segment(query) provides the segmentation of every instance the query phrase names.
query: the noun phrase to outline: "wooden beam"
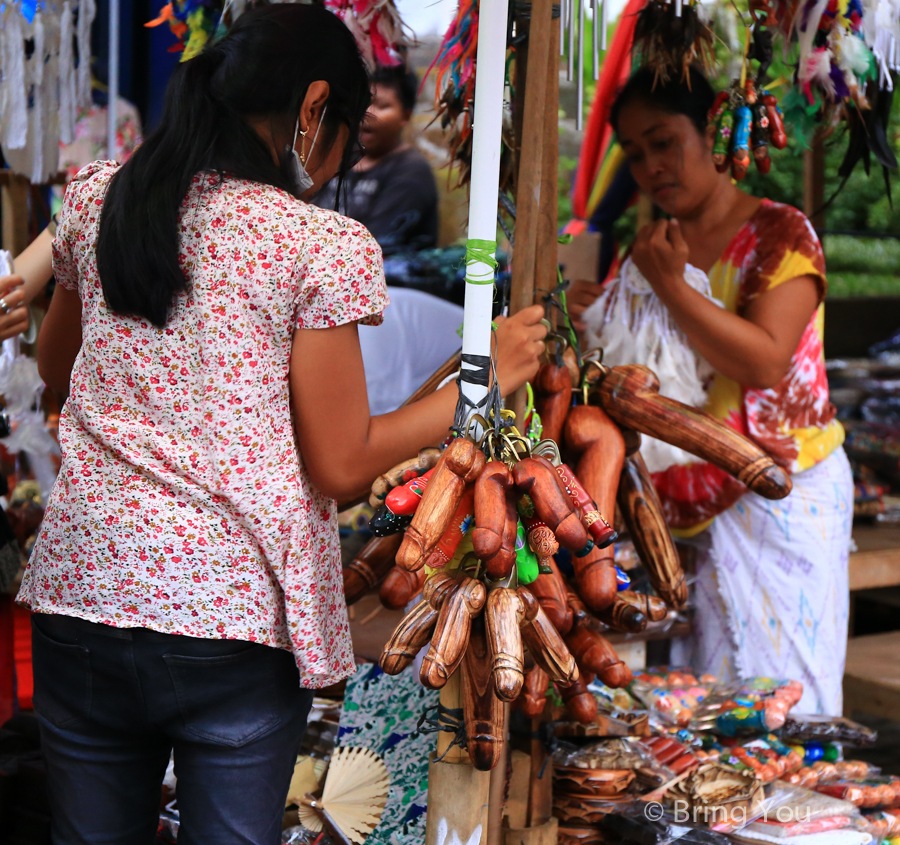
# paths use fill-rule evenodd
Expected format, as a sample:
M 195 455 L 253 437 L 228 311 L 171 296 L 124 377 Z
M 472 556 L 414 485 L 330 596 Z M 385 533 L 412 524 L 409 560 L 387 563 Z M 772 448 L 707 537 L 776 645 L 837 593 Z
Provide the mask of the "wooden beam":
M 29 182 L 25 177 L 8 172 L 0 185 L 0 208 L 2 208 L 2 248 L 11 252 L 14 256 L 20 254 L 29 244 L 29 206 L 28 202 Z
M 849 570 L 849 587 L 851 591 L 896 586 L 900 586 L 900 548 L 894 549 L 856 552 L 850 555 Z
M 559 41 L 559 18 L 551 19 L 550 40 L 551 47 L 546 68 L 547 73 L 543 130 L 543 154 L 541 170 L 542 183 L 540 201 L 535 266 L 535 288 L 551 290 L 557 285 L 558 249 L 558 220 L 559 98 L 559 61 L 554 47 Z
M 804 152 L 804 212 L 818 232 L 825 227 L 825 216 L 822 210 L 824 203 L 825 164 L 824 141 L 820 134 L 814 138 L 811 148 Z
M 533 0 L 528 52 L 528 82 L 524 96 L 523 126 L 516 203 L 517 212 L 510 298 L 510 313 L 516 313 L 534 302 L 535 274 L 539 213 L 543 183 L 542 175 L 545 114 L 548 77 L 546 68 L 551 58 L 552 24 L 552 0 Z

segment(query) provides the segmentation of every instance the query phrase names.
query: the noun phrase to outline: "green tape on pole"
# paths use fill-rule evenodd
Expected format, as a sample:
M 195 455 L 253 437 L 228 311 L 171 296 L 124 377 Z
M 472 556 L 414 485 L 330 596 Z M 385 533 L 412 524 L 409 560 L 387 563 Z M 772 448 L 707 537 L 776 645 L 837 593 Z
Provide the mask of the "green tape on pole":
M 476 239 L 469 239 L 466 243 L 466 254 L 465 258 L 466 270 L 466 282 L 470 284 L 482 285 L 493 284 L 496 271 L 499 265 L 495 257 L 497 246 L 496 241 Z M 471 268 L 474 263 L 480 263 L 486 265 L 490 268 L 489 272 L 477 276 L 472 274 Z

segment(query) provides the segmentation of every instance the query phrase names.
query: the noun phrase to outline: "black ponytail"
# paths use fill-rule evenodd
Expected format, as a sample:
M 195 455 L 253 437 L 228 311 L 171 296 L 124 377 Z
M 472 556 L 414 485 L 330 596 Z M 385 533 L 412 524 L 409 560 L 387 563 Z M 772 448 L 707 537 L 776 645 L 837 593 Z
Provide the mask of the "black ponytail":
M 686 78 L 673 77 L 664 82 L 659 80 L 654 69 L 644 66 L 631 76 L 618 94 L 610 112 L 610 122 L 617 133 L 620 114 L 624 107 L 636 101 L 670 114 L 679 114 L 687 116 L 702 135 L 705 131 L 708 120 L 708 113 L 715 101 L 715 92 L 702 71 L 691 65 Z
M 169 83 L 160 124 L 112 179 L 104 202 L 96 250 L 97 264 L 108 308 L 117 313 L 145 318 L 158 327 L 164 326 L 175 296 L 187 289 L 188 281 L 178 262 L 179 209 L 195 175 L 202 171 L 211 171 L 278 187 L 296 196 L 285 152 L 278 162 L 246 117 L 267 117 L 278 150 L 284 150 L 291 142 L 294 125 L 309 84 L 322 79 L 331 86 L 318 146 L 324 151 L 333 145 L 343 123 L 351 132 L 343 160 L 346 164 L 370 98 L 368 76 L 352 34 L 334 14 L 312 5 L 273 4 L 243 14 L 224 38 L 177 67 Z

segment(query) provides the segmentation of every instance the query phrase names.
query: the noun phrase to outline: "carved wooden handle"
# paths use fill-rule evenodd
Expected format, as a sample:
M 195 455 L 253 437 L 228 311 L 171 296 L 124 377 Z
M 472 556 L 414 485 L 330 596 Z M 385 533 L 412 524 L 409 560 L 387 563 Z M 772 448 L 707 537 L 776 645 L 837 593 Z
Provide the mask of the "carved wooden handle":
M 624 438 L 619 428 L 602 409 L 592 406 L 580 406 L 573 409 L 566 424 L 564 436 L 569 447 L 580 455 L 576 468 L 577 477 L 602 514 L 614 515 L 617 489 L 625 452 Z M 617 586 L 614 564 L 614 549 L 594 549 L 587 556 L 573 561 L 579 594 L 593 611 L 599 611 L 608 606 L 615 598 Z
M 641 609 L 637 602 L 631 602 L 624 599 L 619 591 L 611 605 L 596 614 L 597 619 L 614 630 L 629 633 L 639 633 L 646 629 L 648 622 L 648 617 Z
M 472 533 L 473 550 L 478 558 L 482 560 L 496 553 L 500 548 L 506 521 L 507 505 L 507 495 L 513 489 L 514 483 L 512 473 L 502 461 L 489 461 L 484 467 L 475 483 L 475 527 Z
M 543 437 L 559 444 L 567 414 L 571 405 L 573 384 L 572 377 L 567 367 L 558 367 L 554 364 L 545 363 L 540 368 L 533 382 L 535 407 L 540 416 L 543 427 Z
M 556 684 L 559 692 L 570 714 L 579 722 L 583 724 L 591 724 L 596 719 L 598 708 L 596 699 L 586 686 L 593 680 L 592 676 L 578 678 L 569 685 Z
M 611 687 L 618 688 L 626 686 L 632 679 L 631 671 L 619 658 L 612 646 L 602 635 L 591 627 L 591 618 L 579 597 L 570 590 L 568 599 L 575 616 L 575 622 L 571 632 L 565 638 L 565 642 L 576 661 L 585 671 L 598 675 L 604 683 Z
M 520 627 L 524 618 L 524 605 L 514 589 L 498 588 L 491 591 L 488 596 L 485 609 L 485 621 L 490 661 L 491 676 L 497 696 L 504 701 L 513 701 L 520 693 L 524 680 L 524 660 L 522 638 Z
M 566 584 L 554 560 L 550 558 L 546 561 L 553 572 L 539 575 L 537 579 L 526 587 L 535 597 L 550 621 L 562 637 L 569 632 L 573 623 L 573 615 L 567 600 Z
M 396 558 L 398 564 L 411 572 L 419 569 L 437 545 L 447 528 L 460 502 L 467 484 L 474 482 L 484 465 L 485 457 L 476 444 L 464 438 L 457 438 L 446 449 L 434 469 L 431 479 L 402 542 Z
M 435 466 L 441 455 L 440 449 L 433 447 L 420 449 L 417 457 L 404 461 L 376 479 L 372 486 L 369 501 L 370 507 L 377 508 L 383 504 L 388 493 L 394 488 L 408 482 L 413 478 L 420 476 Z
M 480 612 L 484 606 L 486 598 L 484 584 L 467 576 L 462 576 L 460 588 L 445 600 L 441 608 L 431 644 L 422 663 L 420 678 L 424 686 L 436 689 L 441 689 L 458 666 L 465 652 L 470 636 L 472 618 Z
M 479 617 L 473 621 L 470 642 L 461 666 L 461 689 L 468 753 L 473 766 L 480 771 L 488 771 L 494 768 L 501 758 L 504 742 L 504 705 L 495 693 L 494 686 L 491 682 L 490 662 L 486 640 L 484 620 Z
M 413 574 L 397 566 L 393 566 L 383 582 L 379 592 L 379 596 L 382 606 L 392 610 L 402 610 L 424 586 L 426 574 L 424 567 Z M 397 536 L 397 547 L 402 537 Z
M 346 601 L 348 605 L 352 605 L 377 586 L 394 565 L 394 560 L 402 539 L 402 535 L 394 535 L 384 538 L 374 538 L 368 541 L 351 563 L 343 569 L 343 578 Z
M 554 533 L 559 543 L 577 554 L 584 554 L 593 546 L 582 523 L 576 507 L 567 494 L 552 464 L 543 457 L 536 456 L 521 460 L 516 465 L 513 473 L 516 484 L 520 491 L 528 495 L 533 503 L 536 514 Z
M 623 590 L 618 593 L 618 597 L 621 601 L 629 603 L 636 607 L 652 622 L 660 621 L 666 618 L 668 611 L 666 603 L 662 598 L 629 590 Z
M 643 459 L 638 452 L 626 460 L 620 480 L 618 502 L 622 515 L 639 557 L 646 569 L 652 585 L 669 606 L 678 609 L 686 603 L 688 593 L 681 562 L 665 521 L 656 491 Z
M 412 663 L 418 653 L 431 639 L 437 621 L 438 613 L 427 601 L 421 601 L 407 614 L 395 630 L 383 651 L 379 663 L 383 671 L 390 675 L 396 675 Z
M 486 464 L 475 484 L 475 527 L 472 532 L 473 550 L 481 560 L 489 577 L 495 581 L 508 577 L 516 561 L 515 547 L 518 518 L 516 507 L 517 493 L 511 472 L 502 462 L 493 461 Z
M 771 458 L 752 442 L 708 413 L 660 395 L 658 379 L 650 369 L 638 365 L 627 365 L 611 368 L 599 385 L 599 395 L 602 406 L 616 422 L 679 447 L 728 472 L 759 495 L 771 499 L 781 499 L 788 495 L 793 487 L 790 478 Z
M 565 683 L 569 683 L 578 677 L 578 670 L 573 657 L 559 633 L 550 622 L 535 597 L 525 588 L 519 587 L 517 592 L 524 606 L 524 615 L 521 628 L 523 639 L 537 664 L 541 666 L 551 679 Z
M 526 676 L 520 701 L 523 713 L 527 718 L 536 719 L 540 717 L 544 710 L 546 703 L 546 695 L 550 682 L 549 675 L 538 665 L 536 664 Z
M 436 573 L 426 584 L 427 588 L 421 601 L 407 614 L 395 630 L 391 638 L 385 647 L 379 662 L 382 669 L 388 674 L 395 675 L 412 663 L 418 653 L 431 639 L 438 619 L 439 612 L 447 598 L 461 588 L 462 581 L 453 578 L 445 573 Z

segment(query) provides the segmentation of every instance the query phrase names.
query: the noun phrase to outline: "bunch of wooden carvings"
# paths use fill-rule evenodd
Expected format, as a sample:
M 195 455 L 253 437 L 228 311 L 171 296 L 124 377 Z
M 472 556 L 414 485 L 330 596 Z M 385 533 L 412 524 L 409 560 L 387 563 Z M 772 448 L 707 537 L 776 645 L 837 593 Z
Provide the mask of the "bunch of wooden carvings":
M 371 524 L 376 536 L 344 571 L 348 604 L 380 584 L 381 602 L 392 608 L 406 607 L 420 591 L 423 599 L 408 613 L 385 648 L 380 664 L 386 673 L 399 674 L 428 645 L 419 676 L 427 687 L 442 688 L 457 669 L 461 669 L 465 725 L 470 756 L 477 769 L 492 769 L 503 751 L 503 703 L 519 700 L 525 714 L 536 719 L 544 709 L 549 681 L 553 681 L 575 719 L 589 723 L 596 715 L 596 700 L 586 687 L 595 675 L 611 688 L 627 685 L 632 677 L 601 630 L 639 631 L 667 609 L 658 599 L 618 590 L 612 542 L 617 535 L 609 523 L 617 503 L 656 592 L 669 607 L 680 608 L 688 598 L 683 572 L 648 473 L 638 451 L 642 433 L 670 442 L 724 469 L 761 495 L 777 499 L 790 493 L 790 478 L 751 442 L 705 413 L 659 395 L 655 374 L 637 365 L 608 368 L 591 360 L 575 371 L 562 360 L 542 366 L 535 380 L 535 406 L 542 419 L 544 439 L 533 445 L 513 429 L 483 420 L 485 432 L 479 441 L 458 435 L 444 450 L 428 449 L 375 481 L 370 503 L 379 507 Z M 553 559 L 561 546 L 570 552 L 575 576 L 567 582 Z

